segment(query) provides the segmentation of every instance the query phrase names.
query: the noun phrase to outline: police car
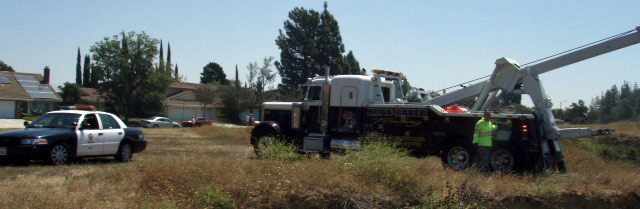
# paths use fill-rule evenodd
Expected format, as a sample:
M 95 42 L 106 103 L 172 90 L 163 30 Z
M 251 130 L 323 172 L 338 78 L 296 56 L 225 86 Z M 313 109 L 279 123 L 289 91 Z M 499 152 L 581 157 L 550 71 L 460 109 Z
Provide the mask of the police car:
M 25 121 L 25 129 L 9 131 L 0 133 L 0 158 L 15 162 L 27 162 L 31 160 L 43 160 L 55 165 L 66 164 L 77 158 L 113 156 L 119 161 L 129 161 L 135 153 L 143 151 L 147 144 L 141 129 L 128 127 L 115 115 L 105 112 L 95 111 L 95 106 L 62 106 L 62 110 L 49 112 L 41 116 L 31 123 Z

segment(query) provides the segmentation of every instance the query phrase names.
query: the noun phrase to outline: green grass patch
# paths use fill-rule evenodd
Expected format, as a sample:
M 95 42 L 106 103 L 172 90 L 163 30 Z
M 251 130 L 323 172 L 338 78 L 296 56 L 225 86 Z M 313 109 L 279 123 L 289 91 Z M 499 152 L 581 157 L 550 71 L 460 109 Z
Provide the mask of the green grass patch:
M 235 208 L 233 204 L 233 200 L 229 193 L 223 191 L 223 190 L 216 188 L 212 186 L 205 186 L 197 191 L 196 194 L 201 203 L 204 208 L 227 209 Z
M 302 159 L 302 155 L 299 152 L 300 148 L 297 146 L 287 142 L 283 140 L 275 139 L 270 144 L 266 144 L 262 153 L 261 158 L 266 160 L 289 161 L 296 161 Z
M 631 138 L 630 139 L 623 135 L 611 135 L 613 136 L 608 136 L 593 138 L 587 138 L 573 139 L 567 140 L 567 145 L 575 145 L 579 147 L 584 150 L 594 153 L 603 158 L 610 160 L 628 162 L 636 164 L 640 164 L 640 146 L 637 145 L 640 143 L 637 139 Z
M 413 197 L 418 198 L 419 191 L 421 187 L 420 183 L 422 178 L 417 171 L 412 163 L 414 159 L 410 157 L 410 153 L 405 149 L 397 147 L 396 143 L 381 138 L 380 140 L 364 141 L 360 149 L 348 150 L 345 157 L 346 165 L 352 169 L 361 177 L 366 181 L 373 181 L 370 183 L 380 183 L 406 197 Z

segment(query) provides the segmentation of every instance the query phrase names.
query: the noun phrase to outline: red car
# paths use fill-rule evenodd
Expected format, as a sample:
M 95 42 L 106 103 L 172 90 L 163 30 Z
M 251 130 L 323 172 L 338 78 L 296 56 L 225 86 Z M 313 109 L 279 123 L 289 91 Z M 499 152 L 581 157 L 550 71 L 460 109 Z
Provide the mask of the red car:
M 212 125 L 213 123 L 213 121 L 208 119 L 204 117 L 197 117 L 196 120 L 195 125 L 193 124 L 191 120 L 185 121 L 182 122 L 182 126 L 185 127 L 196 127 L 204 125 Z

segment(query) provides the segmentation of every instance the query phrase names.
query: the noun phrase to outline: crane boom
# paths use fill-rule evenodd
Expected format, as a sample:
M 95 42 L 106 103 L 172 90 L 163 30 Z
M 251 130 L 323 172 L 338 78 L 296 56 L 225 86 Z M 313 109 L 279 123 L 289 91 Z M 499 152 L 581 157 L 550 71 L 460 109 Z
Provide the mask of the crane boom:
M 508 92 L 512 92 L 516 85 L 522 83 L 522 78 L 525 74 L 530 74 L 535 76 L 575 63 L 610 52 L 630 46 L 635 44 L 640 43 L 640 25 L 634 29 L 613 37 L 603 42 L 568 53 L 533 65 L 520 68 L 516 62 L 507 58 L 501 58 L 496 61 L 496 68 L 490 79 L 482 81 L 459 90 L 425 101 L 426 104 L 433 104 L 441 106 L 445 106 L 470 98 L 479 96 L 483 93 L 483 89 L 486 89 L 487 94 L 494 91 L 498 88 Z M 493 83 L 492 88 L 485 88 L 488 83 Z M 523 72 L 528 70 L 528 73 Z

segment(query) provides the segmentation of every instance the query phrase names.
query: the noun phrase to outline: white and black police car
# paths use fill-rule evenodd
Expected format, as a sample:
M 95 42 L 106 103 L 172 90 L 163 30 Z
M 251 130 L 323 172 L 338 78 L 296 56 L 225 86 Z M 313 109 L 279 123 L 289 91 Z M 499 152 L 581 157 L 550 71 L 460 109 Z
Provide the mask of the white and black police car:
M 0 158 L 12 162 L 28 162 L 32 160 L 43 160 L 55 165 L 66 164 L 77 158 L 113 156 L 119 161 L 129 161 L 135 153 L 143 151 L 147 144 L 141 129 L 128 127 L 115 115 L 105 112 L 95 111 L 95 106 L 64 106 L 58 111 L 52 111 L 44 114 L 31 123 L 25 121 L 25 130 L 14 130 L 0 133 Z

